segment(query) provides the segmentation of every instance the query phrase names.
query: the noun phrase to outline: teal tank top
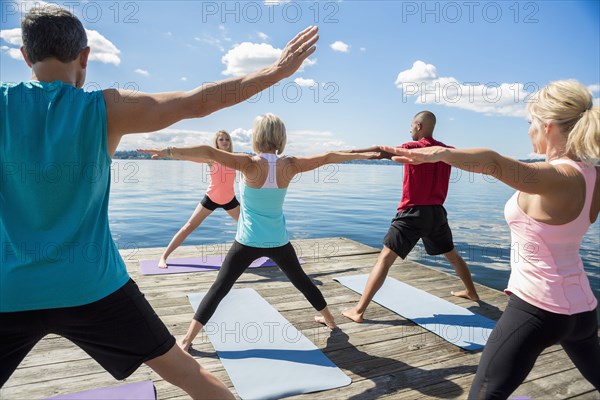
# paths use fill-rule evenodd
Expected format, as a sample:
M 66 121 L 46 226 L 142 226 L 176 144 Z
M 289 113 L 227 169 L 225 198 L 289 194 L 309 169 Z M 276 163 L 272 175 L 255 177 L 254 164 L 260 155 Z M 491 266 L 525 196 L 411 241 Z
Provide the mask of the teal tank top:
M 107 148 L 107 117 L 102 91 L 87 92 L 59 81 L 48 83 L 31 81 L 16 84 L 0 83 L 0 90 L 0 312 L 9 312 L 77 306 L 97 301 L 116 291 L 129 280 L 125 265 L 112 238 L 108 223 L 108 207 L 111 176 L 111 161 Z
M 240 183 L 240 196 L 241 204 L 236 237 L 236 241 L 247 246 L 261 248 L 271 248 L 284 246 L 289 242 L 289 238 L 283 213 L 283 205 L 288 188 L 276 188 L 275 167 L 277 156 L 273 154 L 261 154 L 260 156 L 269 162 L 269 174 L 262 188 L 252 188 L 247 186 L 241 178 Z

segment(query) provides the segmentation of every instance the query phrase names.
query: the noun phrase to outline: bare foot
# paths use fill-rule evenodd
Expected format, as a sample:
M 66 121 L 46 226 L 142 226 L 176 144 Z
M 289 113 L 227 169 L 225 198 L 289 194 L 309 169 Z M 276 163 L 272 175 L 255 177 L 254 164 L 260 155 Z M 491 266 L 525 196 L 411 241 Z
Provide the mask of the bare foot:
M 177 345 L 185 352 L 189 352 L 189 349 L 191 345 L 191 343 L 188 343 L 186 342 L 182 339 L 181 341 L 177 341 Z
M 158 267 L 164 269 L 168 268 L 167 264 L 165 259 L 161 257 L 158 263 Z
M 479 296 L 476 294 L 473 295 L 471 294 L 466 290 L 461 290 L 463 291 L 451 291 L 451 294 L 454 296 L 467 299 L 474 301 L 479 301 Z
M 363 322 L 363 313 L 359 313 L 356 309 L 357 308 L 350 308 L 342 311 L 342 315 L 343 315 L 348 318 L 357 323 L 359 323 Z
M 325 317 L 318 315 L 320 316 L 315 316 L 314 319 L 316 322 L 327 326 L 328 328 L 332 330 L 338 327 L 337 326 L 335 322 L 336 321 L 329 321 L 325 319 Z

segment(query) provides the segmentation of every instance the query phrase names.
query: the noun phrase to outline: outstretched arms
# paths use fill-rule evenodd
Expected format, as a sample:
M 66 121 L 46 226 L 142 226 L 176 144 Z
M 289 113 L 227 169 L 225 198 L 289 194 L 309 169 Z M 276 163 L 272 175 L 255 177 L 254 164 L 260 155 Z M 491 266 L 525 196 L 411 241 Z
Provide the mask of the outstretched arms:
M 377 152 L 366 152 L 354 153 L 347 151 L 340 151 L 338 152 L 329 152 L 317 155 L 306 157 L 290 157 L 288 158 L 293 175 L 318 168 L 323 165 L 338 163 L 359 159 L 377 159 L 381 153 Z
M 353 153 L 365 153 L 376 152 L 380 154 L 372 159 L 390 159 L 390 161 L 394 155 L 395 157 L 395 154 L 383 150 L 384 146 L 373 146 L 369 147 L 360 149 L 355 149 L 344 151 L 342 152 Z
M 214 148 L 207 145 L 195 146 L 197 147 L 180 148 L 170 147 L 162 150 L 154 149 L 155 150 L 142 149 L 136 150 L 143 153 L 151 154 L 153 159 L 160 158 L 168 158 L 198 162 L 214 161 L 233 169 L 243 171 L 253 163 L 251 156 L 239 153 L 232 153 Z
M 545 162 L 527 163 L 503 156 L 492 150 L 486 149 L 455 149 L 436 146 L 414 149 L 395 148 L 382 146 L 382 150 L 395 154 L 393 160 L 400 163 L 416 164 L 442 162 L 449 164 L 455 167 L 469 172 L 489 175 L 499 180 L 517 190 L 532 194 L 542 194 L 554 192 L 559 188 L 568 188 L 573 182 L 571 178 L 575 172 L 571 167 L 555 166 Z
M 202 117 L 246 100 L 283 79 L 293 74 L 316 49 L 315 44 L 319 39 L 317 27 L 309 27 L 294 37 L 283 50 L 279 59 L 270 66 L 245 76 L 206 84 L 187 92 L 169 92 L 152 94 L 114 89 L 104 90 L 108 124 L 108 147 L 111 154 L 115 151 L 122 136 L 129 133 L 151 132 L 165 128 L 183 119 Z

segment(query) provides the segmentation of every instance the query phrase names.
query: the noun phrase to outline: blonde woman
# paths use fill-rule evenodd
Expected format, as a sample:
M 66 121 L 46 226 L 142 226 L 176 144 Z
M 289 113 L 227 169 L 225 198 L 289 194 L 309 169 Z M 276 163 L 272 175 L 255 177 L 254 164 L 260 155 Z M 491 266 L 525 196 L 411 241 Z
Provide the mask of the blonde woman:
M 286 130 L 282 121 L 272 113 L 256 117 L 253 128 L 253 148 L 255 156 L 231 153 L 205 146 L 190 148 L 173 148 L 162 150 L 139 150 L 153 154 L 153 158 L 166 157 L 194 161 L 209 159 L 240 171 L 242 175 L 240 182 L 241 211 L 236 238 L 226 257 L 215 281 L 199 306 L 187 332 L 180 345 L 184 350 L 188 350 L 194 338 L 210 319 L 219 304 L 253 260 L 265 256 L 274 260 L 294 285 L 321 315 L 315 317 L 316 321 L 333 329 L 337 326 L 321 292 L 301 268 L 295 251 L 289 240 L 283 213 L 283 204 L 289 184 L 297 174 L 312 170 L 326 164 L 335 163 L 357 159 L 373 158 L 379 153 L 365 153 L 331 152 L 308 157 L 293 157 L 281 156 L 286 144 Z
M 210 184 L 204 197 L 198 205 L 192 215 L 187 222 L 174 236 L 161 256 L 158 266 L 161 268 L 167 268 L 167 259 L 172 252 L 183 243 L 188 236 L 215 210 L 222 207 L 236 222 L 238 220 L 240 211 L 239 203 L 234 192 L 234 186 L 236 175 L 236 170 L 208 159 L 195 161 L 208 163 L 210 170 Z M 214 147 L 223 151 L 233 152 L 233 147 L 231 136 L 225 130 L 220 130 L 215 134 L 214 143 Z
M 412 150 L 384 148 L 395 155 L 394 161 L 416 164 L 442 161 L 462 169 L 490 175 L 518 190 L 505 206 L 504 213 L 511 230 L 511 248 L 518 252 L 511 257 L 511 273 L 506 292 L 510 297 L 508 304 L 485 348 L 469 395 L 469 399 L 506 399 L 526 378 L 540 353 L 549 346 L 560 343 L 575 365 L 587 380 L 600 391 L 600 347 L 598 339 L 597 302 L 585 273 L 579 251 L 581 240 L 591 224 L 596 221 L 600 208 L 600 168 L 594 165 L 600 157 L 600 109 L 593 108 L 591 92 L 583 85 L 575 80 L 553 82 L 536 94 L 528 106 L 530 124 L 529 135 L 536 153 L 545 154 L 546 162 L 526 164 L 485 149 L 463 150 L 435 147 Z

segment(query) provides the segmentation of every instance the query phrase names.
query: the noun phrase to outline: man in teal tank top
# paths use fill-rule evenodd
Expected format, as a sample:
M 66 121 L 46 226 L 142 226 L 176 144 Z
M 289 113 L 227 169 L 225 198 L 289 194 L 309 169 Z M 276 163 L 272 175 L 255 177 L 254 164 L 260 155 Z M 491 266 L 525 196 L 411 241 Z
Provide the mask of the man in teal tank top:
M 234 398 L 226 387 L 179 347 L 130 277 L 112 238 L 108 223 L 111 157 L 124 134 L 157 131 L 182 119 L 202 117 L 245 100 L 295 72 L 306 58 L 314 52 L 318 37 L 316 27 L 308 28 L 290 41 L 275 64 L 249 75 L 203 86 L 188 92 L 150 94 L 120 90 L 83 91 L 89 52 L 86 34 L 81 22 L 69 12 L 54 6 L 33 9 L 22 19 L 23 55 L 28 66 L 32 68 L 32 78 L 28 82 L 0 84 L 0 278 L 0 388 L 35 344 L 48 333 L 56 333 L 69 339 L 82 348 L 117 379 L 125 379 L 144 362 L 166 380 L 180 387 L 194 398 Z

